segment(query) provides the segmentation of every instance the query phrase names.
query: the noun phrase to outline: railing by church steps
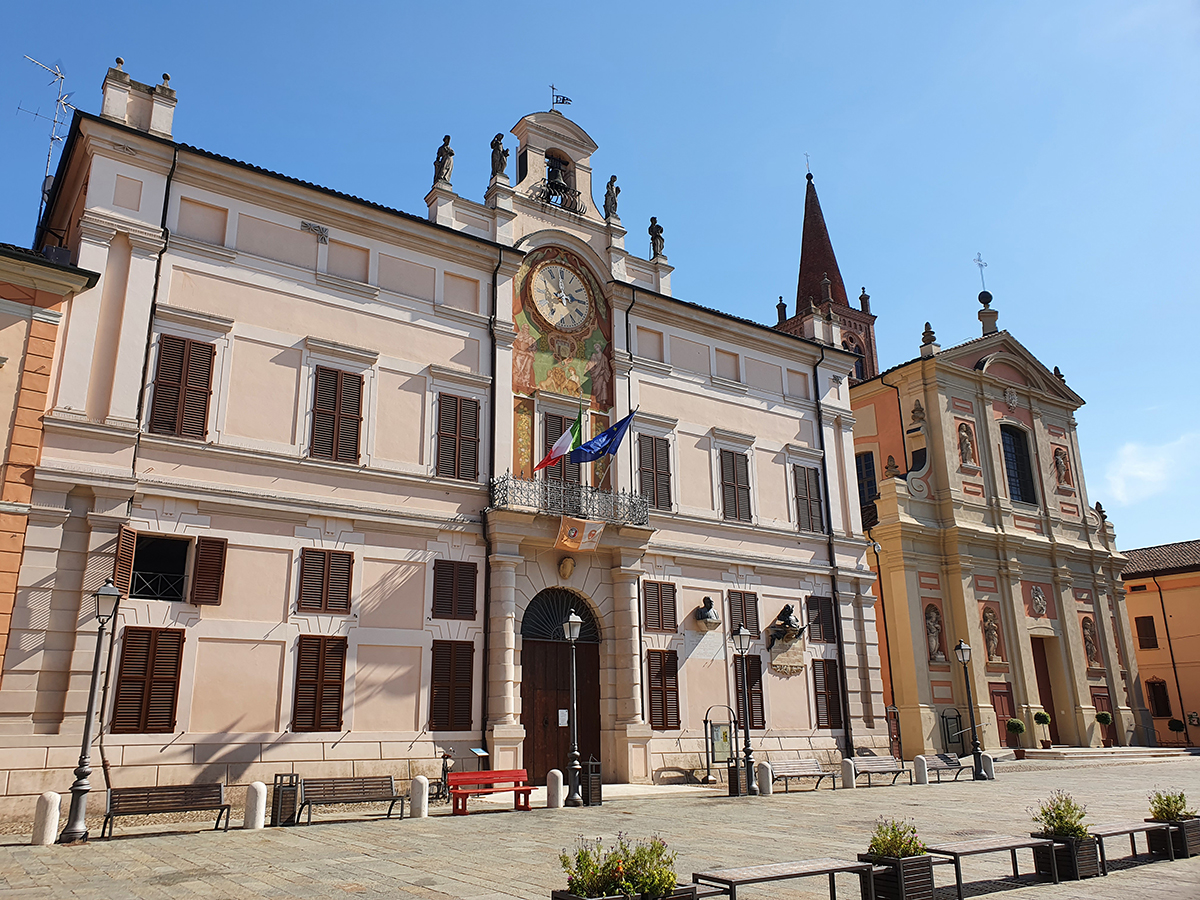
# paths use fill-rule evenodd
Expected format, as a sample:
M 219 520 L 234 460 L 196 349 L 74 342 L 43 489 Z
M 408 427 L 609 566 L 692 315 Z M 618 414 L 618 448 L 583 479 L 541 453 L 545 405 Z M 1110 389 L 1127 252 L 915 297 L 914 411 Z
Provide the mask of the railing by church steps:
M 617 524 L 649 525 L 649 501 L 641 496 L 627 491 L 606 491 L 582 484 L 550 480 L 525 480 L 506 474 L 492 479 L 490 487 L 490 504 L 494 509 L 530 509 L 541 512 L 609 522 Z

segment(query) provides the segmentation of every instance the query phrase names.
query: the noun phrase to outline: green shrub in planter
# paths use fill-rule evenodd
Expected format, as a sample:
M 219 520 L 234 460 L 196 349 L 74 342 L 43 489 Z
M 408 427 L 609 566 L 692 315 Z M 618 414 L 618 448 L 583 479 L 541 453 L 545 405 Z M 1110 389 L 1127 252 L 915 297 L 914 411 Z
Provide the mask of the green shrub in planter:
M 887 868 L 888 871 L 877 874 L 874 881 L 875 897 L 879 900 L 932 900 L 933 892 L 932 859 L 926 854 L 926 845 L 920 839 L 913 822 L 880 817 L 866 853 L 858 853 L 859 860 Z M 865 898 L 867 889 L 864 884 L 863 893 Z
M 1035 837 L 1051 837 L 1063 842 L 1065 846 L 1055 847 L 1058 871 L 1061 878 L 1070 880 L 1100 875 L 1097 841 L 1088 834 L 1086 822 L 1086 807 L 1075 800 L 1069 793 L 1059 790 L 1052 793 L 1048 799 L 1040 802 L 1038 806 L 1030 809 L 1033 821 L 1040 827 L 1040 831 L 1031 834 Z M 1051 874 L 1050 847 L 1034 848 L 1035 867 L 1039 874 Z
M 602 839 L 591 842 L 581 839 L 573 855 L 569 855 L 565 850 L 560 854 L 560 862 L 567 875 L 567 894 L 580 898 L 625 897 L 639 896 L 647 900 L 657 900 L 673 893 L 678 882 L 675 867 L 676 853 L 668 852 L 665 842 L 658 838 L 631 843 L 624 834 L 618 833 L 613 846 L 605 850 Z
M 1176 857 L 1188 857 L 1200 855 L 1200 819 L 1196 818 L 1196 811 L 1188 807 L 1184 791 L 1160 790 L 1156 789 L 1149 794 L 1149 821 L 1170 822 L 1180 827 L 1170 833 Z M 1166 835 L 1161 832 L 1149 832 L 1148 837 L 1151 853 L 1167 854 Z
M 1050 724 L 1051 718 L 1047 712 L 1039 710 L 1034 715 L 1034 720 L 1037 725 L 1047 726 Z
M 877 822 L 876 828 L 866 852 L 878 856 L 896 858 L 902 858 L 926 854 L 926 846 L 920 839 L 914 824 L 909 821 L 881 818 Z
M 1113 720 L 1112 714 L 1106 711 L 1101 711 L 1096 714 L 1095 718 L 1096 722 L 1102 726 L 1107 726 L 1112 724 Z
M 1019 736 L 1025 732 L 1026 728 L 1024 723 L 1022 720 L 1015 718 L 1009 718 L 1006 723 L 1006 731 Z

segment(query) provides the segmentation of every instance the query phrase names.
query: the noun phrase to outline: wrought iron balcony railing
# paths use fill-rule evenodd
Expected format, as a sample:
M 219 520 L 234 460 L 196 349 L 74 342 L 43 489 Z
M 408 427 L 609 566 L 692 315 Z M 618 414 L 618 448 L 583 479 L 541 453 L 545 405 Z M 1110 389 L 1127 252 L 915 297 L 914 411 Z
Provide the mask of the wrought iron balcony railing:
M 525 480 L 506 474 L 492 479 L 490 487 L 491 507 L 498 509 L 530 509 L 535 511 L 622 524 L 645 525 L 649 524 L 649 501 L 639 495 L 625 491 L 606 491 L 586 485 L 545 479 Z
M 584 213 L 584 208 L 579 191 L 568 187 L 564 182 L 552 182 L 544 179 L 529 189 L 529 195 L 531 199 L 545 204 L 559 207 L 575 213 Z
M 132 574 L 131 591 L 131 596 L 136 598 L 175 601 L 179 601 L 184 599 L 185 576 L 181 574 L 143 572 L 135 570 Z

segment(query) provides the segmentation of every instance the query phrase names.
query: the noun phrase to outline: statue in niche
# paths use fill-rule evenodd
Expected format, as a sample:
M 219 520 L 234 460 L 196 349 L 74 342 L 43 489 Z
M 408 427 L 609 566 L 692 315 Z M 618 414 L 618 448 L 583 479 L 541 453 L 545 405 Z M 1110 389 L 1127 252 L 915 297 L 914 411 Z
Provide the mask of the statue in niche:
M 664 255 L 664 248 L 665 244 L 663 236 L 663 227 L 657 223 L 657 217 L 651 217 L 650 224 L 648 231 L 651 241 L 651 260 Z
M 1046 615 L 1048 607 L 1047 599 L 1041 586 L 1035 585 L 1031 588 L 1031 603 L 1035 616 L 1041 617 Z
M 924 422 L 926 418 L 926 413 L 919 399 L 915 401 L 912 413 L 912 421 L 914 424 Z
M 963 465 L 972 466 L 975 462 L 975 458 L 972 433 L 970 427 L 967 423 L 960 423 L 958 430 L 958 438 L 960 457 Z
M 999 638 L 999 625 L 997 613 L 990 607 L 985 607 L 982 617 L 985 642 L 989 662 L 998 662 L 1003 661 L 998 652 Z
M 491 142 L 491 174 L 493 178 L 506 174 L 506 168 L 510 150 L 503 147 L 503 133 L 498 133 Z
M 1053 459 L 1056 481 L 1059 486 L 1070 485 L 1070 476 L 1068 459 L 1066 450 L 1061 447 L 1055 449 Z
M 450 146 L 451 135 L 445 135 L 442 144 L 438 149 L 434 164 L 434 184 L 443 183 L 449 186 L 454 163 L 453 159 L 454 153 Z
M 802 626 L 798 616 L 795 612 L 793 605 L 787 604 L 782 609 L 774 621 L 767 629 L 768 639 L 767 649 L 769 652 L 777 641 L 788 644 L 795 642 L 804 631 L 806 626 Z
M 615 184 L 617 176 L 612 175 L 607 184 L 604 202 L 604 215 L 606 219 L 617 216 L 618 198 L 621 188 Z
M 1081 623 L 1086 660 L 1089 668 L 1100 666 L 1099 653 L 1096 638 L 1095 627 L 1093 621 L 1090 617 L 1085 617 Z
M 946 662 L 946 657 L 941 648 L 941 641 L 942 623 L 940 613 L 936 605 L 930 604 L 926 607 L 925 618 L 929 658 L 930 662 Z

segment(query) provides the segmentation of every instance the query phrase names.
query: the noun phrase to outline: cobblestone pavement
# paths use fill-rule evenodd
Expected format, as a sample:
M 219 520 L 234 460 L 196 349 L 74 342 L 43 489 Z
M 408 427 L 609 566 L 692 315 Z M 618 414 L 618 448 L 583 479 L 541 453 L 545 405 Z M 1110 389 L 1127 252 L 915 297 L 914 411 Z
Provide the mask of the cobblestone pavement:
M 346 896 L 430 900 L 549 900 L 550 890 L 565 887 L 556 856 L 579 836 L 660 835 L 679 853 L 678 871 L 684 881 L 696 870 L 828 856 L 847 858 L 864 849 L 876 817 L 889 814 L 913 819 L 927 843 L 965 839 L 992 833 L 1026 835 L 1030 829 L 1026 808 L 1056 788 L 1067 789 L 1088 806 L 1092 823 L 1143 818 L 1147 791 L 1156 786 L 1181 787 L 1200 802 L 1200 758 L 1121 765 L 1051 765 L 999 771 L 995 782 L 791 792 L 766 798 L 731 799 L 716 793 L 681 792 L 680 796 L 610 800 L 598 808 L 516 812 L 477 802 L 468 818 L 438 815 L 422 820 L 353 819 L 354 807 L 322 811 L 323 821 L 310 827 L 215 833 L 195 824 L 118 829 L 118 838 L 76 847 L 29 847 L 12 838 L 0 845 L 0 897 L 102 900 L 157 900 L 161 898 L 321 898 Z M 966 896 L 1019 900 L 1026 898 L 1200 898 L 1200 858 L 1171 862 L 1126 861 L 1128 840 L 1110 841 L 1110 876 L 1054 886 L 1026 878 L 1010 881 L 1008 854 L 972 857 L 963 862 Z M 824 878 L 760 885 L 742 890 L 744 900 L 784 900 L 828 896 Z M 938 900 L 954 897 L 952 866 L 937 867 Z M 857 883 L 839 879 L 839 897 L 858 897 Z M 1028 851 L 1021 852 L 1022 871 L 1033 869 Z

